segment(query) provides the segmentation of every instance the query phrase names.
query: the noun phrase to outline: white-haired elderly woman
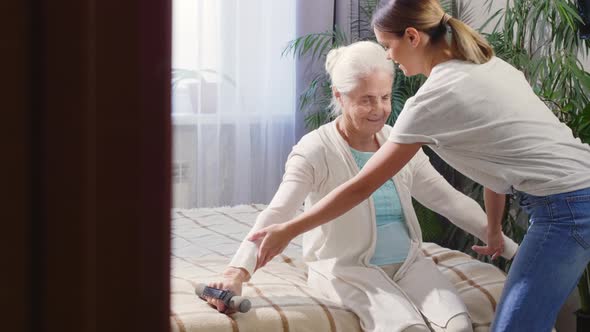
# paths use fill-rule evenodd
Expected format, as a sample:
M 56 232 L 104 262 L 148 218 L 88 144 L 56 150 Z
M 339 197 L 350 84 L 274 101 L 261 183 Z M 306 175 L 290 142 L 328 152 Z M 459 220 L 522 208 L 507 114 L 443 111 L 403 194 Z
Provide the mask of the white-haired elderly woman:
M 486 215 L 476 202 L 457 191 L 434 170 L 425 154 L 420 152 L 394 177 L 388 181 L 367 200 L 340 217 L 303 234 L 303 255 L 309 269 L 308 284 L 333 300 L 341 303 L 356 313 L 364 331 L 472 331 L 472 325 L 465 306 L 454 287 L 421 252 L 421 231 L 412 203 L 412 197 L 460 227 L 482 239 L 486 239 Z M 306 210 L 339 185 L 354 177 L 388 137 L 391 127 L 385 124 L 391 111 L 391 92 L 394 70 L 393 63 L 387 59 L 385 50 L 375 42 L 363 41 L 330 51 L 327 56 L 326 69 L 331 78 L 333 93 L 332 108 L 339 116 L 333 121 L 304 136 L 294 147 L 287 160 L 283 180 L 270 204 L 259 216 L 250 234 L 264 227 L 291 219 L 305 200 Z M 229 289 L 241 295 L 242 284 L 261 266 L 257 266 L 257 245 L 246 237 L 224 273 L 222 281 L 209 284 L 215 288 Z M 505 237 L 504 257 L 511 259 L 518 247 L 514 242 Z M 208 300 L 222 312 L 226 309 L 219 300 Z

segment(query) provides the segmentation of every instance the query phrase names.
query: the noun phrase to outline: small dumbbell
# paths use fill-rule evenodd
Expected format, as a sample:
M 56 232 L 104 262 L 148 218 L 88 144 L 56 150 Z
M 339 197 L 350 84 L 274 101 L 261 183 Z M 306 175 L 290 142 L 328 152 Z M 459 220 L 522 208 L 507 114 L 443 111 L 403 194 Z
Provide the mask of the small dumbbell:
M 206 300 L 206 297 L 209 297 L 222 300 L 226 307 L 236 311 L 244 313 L 249 311 L 251 307 L 251 302 L 246 298 L 241 296 L 237 296 L 232 292 L 228 290 L 223 290 L 211 287 L 204 284 L 197 284 L 195 291 L 196 295 L 200 297 L 201 299 Z

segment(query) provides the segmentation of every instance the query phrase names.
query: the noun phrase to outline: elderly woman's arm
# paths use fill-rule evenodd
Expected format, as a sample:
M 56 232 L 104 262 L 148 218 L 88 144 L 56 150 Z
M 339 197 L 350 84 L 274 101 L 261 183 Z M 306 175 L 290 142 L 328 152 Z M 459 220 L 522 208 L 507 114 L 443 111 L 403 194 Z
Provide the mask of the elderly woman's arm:
M 430 163 L 428 158 L 421 150 L 411 162 L 413 177 L 411 191 L 412 196 L 417 199 L 420 203 L 432 210 L 442 215 L 462 229 L 472 234 L 487 243 L 488 236 L 487 231 L 487 216 L 478 203 L 472 199 L 455 189 L 436 171 Z M 498 232 L 500 240 L 496 242 L 503 242 L 503 247 L 497 248 L 479 247 L 475 247 L 474 250 L 485 254 L 504 257 L 511 260 L 519 246 L 514 241 L 502 234 L 500 229 Z
M 249 236 L 262 228 L 289 220 L 294 216 L 296 212 L 302 205 L 309 192 L 313 189 L 314 183 L 323 177 L 323 168 L 316 162 L 311 162 L 301 153 L 296 145 L 290 155 L 286 164 L 283 180 L 268 207 L 259 214 L 254 225 L 223 273 L 222 280 L 210 283 L 208 286 L 220 289 L 228 289 L 238 295 L 242 293 L 242 283 L 248 281 L 255 270 L 260 267 L 256 265 L 258 248 L 255 243 L 248 240 Z M 215 305 L 220 312 L 233 313 L 230 311 L 226 312 L 225 306 L 220 300 L 208 299 L 209 304 Z
M 257 218 L 255 224 L 241 244 L 240 247 L 228 266 L 243 268 L 248 274 L 252 274 L 259 266 L 256 265 L 257 259 L 258 248 L 255 242 L 248 240 L 251 235 L 264 228 L 273 225 L 278 225 L 293 218 L 297 210 L 302 207 L 303 202 L 312 189 L 313 177 L 313 168 L 305 160 L 298 156 L 293 156 L 288 162 L 283 180 L 273 198 L 266 209 L 261 212 Z

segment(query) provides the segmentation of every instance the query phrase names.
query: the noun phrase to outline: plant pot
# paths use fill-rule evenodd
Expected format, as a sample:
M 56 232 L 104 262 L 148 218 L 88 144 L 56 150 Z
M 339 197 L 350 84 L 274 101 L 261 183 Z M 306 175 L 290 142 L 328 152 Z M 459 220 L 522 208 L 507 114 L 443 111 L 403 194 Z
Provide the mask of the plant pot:
M 576 328 L 577 332 L 586 332 L 590 331 L 590 313 L 586 313 L 582 312 L 578 309 L 575 313 L 577 319 L 576 320 Z

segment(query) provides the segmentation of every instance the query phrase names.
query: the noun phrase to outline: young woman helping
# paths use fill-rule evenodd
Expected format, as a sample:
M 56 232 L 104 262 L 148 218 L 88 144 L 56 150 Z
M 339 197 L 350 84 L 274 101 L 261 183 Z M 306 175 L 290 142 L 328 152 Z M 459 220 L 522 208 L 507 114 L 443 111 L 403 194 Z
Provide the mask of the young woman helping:
M 478 252 L 498 256 L 503 250 L 501 223 L 506 193 L 518 195 L 520 205 L 530 214 L 530 226 L 511 268 L 491 331 L 550 331 L 559 309 L 577 282 L 590 257 L 590 147 L 573 137 L 571 130 L 558 119 L 534 93 L 522 73 L 493 55 L 493 51 L 483 38 L 462 22 L 445 14 L 437 0 L 388 0 L 375 14 L 373 24 L 378 41 L 386 48 L 389 58 L 397 63 L 407 76 L 422 74 L 429 77 L 416 95 L 408 100 L 387 140 L 355 177 L 335 189 L 303 214 L 289 221 L 261 229 L 249 238 L 259 244 L 258 265 L 263 265 L 283 250 L 292 238 L 338 217 L 366 199 L 378 188 L 400 170 L 418 152 L 422 145 L 428 145 L 453 167 L 484 186 L 487 217 L 487 246 L 474 248 Z M 447 29 L 451 30 L 450 42 L 447 38 Z

